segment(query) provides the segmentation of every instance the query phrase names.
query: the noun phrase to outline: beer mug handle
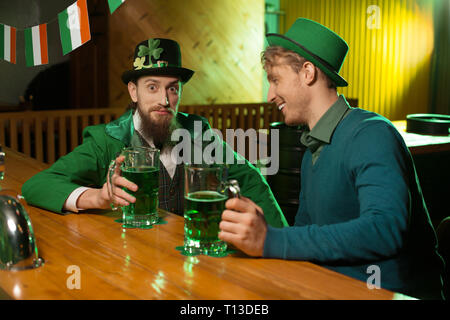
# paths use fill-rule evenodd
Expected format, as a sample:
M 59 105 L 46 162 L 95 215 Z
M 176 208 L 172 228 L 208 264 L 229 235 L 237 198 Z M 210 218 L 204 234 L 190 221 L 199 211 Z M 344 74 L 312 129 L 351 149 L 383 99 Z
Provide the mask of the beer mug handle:
M 229 180 L 226 184 L 226 186 L 231 193 L 232 193 L 234 199 L 235 198 L 240 198 L 240 189 L 239 184 L 237 180 Z
M 118 210 L 118 207 L 114 197 L 114 189 L 115 187 L 112 181 L 112 178 L 115 172 L 117 165 L 115 160 L 112 160 L 110 163 L 107 176 L 108 188 L 108 192 L 110 200 L 110 205 L 112 210 L 114 211 Z

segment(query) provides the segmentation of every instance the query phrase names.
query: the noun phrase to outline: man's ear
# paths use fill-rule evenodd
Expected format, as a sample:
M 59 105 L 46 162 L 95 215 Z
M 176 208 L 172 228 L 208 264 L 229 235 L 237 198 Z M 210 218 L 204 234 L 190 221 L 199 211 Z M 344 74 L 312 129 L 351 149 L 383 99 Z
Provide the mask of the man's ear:
M 137 84 L 131 81 L 129 82 L 128 83 L 128 89 L 131 100 L 136 103 L 138 99 L 137 98 Z
M 307 60 L 304 64 L 303 68 L 304 72 L 304 78 L 305 82 L 307 85 L 311 85 L 317 80 L 318 76 L 318 71 L 314 65 L 314 64 L 308 61 Z

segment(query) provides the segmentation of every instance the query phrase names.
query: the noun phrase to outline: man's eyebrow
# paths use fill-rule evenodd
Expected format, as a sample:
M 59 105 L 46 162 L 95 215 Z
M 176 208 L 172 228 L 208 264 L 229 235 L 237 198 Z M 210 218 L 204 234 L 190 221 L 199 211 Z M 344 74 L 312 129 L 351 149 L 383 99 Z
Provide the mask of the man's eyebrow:
M 152 78 L 149 78 L 145 80 L 144 83 L 145 84 L 149 82 L 152 82 L 159 83 L 161 82 L 156 79 Z

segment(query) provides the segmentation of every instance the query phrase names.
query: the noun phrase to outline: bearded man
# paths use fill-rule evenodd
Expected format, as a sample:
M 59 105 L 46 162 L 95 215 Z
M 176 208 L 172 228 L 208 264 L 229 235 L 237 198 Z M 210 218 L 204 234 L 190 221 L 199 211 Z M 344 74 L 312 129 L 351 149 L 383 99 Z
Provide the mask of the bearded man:
M 137 186 L 121 176 L 113 181 L 116 186 L 114 195 L 109 195 L 108 190 L 107 173 L 111 161 L 120 161 L 119 154 L 123 148 L 131 146 L 150 146 L 160 149 L 159 200 L 159 208 L 183 216 L 184 202 L 183 164 L 174 160 L 171 154 L 174 147 L 171 137 L 173 131 L 179 127 L 189 131 L 194 141 L 197 137 L 194 128 L 195 122 L 202 124 L 202 133 L 211 129 L 207 120 L 200 116 L 178 112 L 183 85 L 189 81 L 195 71 L 181 67 L 181 52 L 178 42 L 168 39 L 155 38 L 143 41 L 135 48 L 133 69 L 123 73 L 122 80 L 127 85 L 131 100 L 131 108 L 118 119 L 106 124 L 87 127 L 83 133 L 83 143 L 67 155 L 62 157 L 48 169 L 39 173 L 27 181 L 21 189 L 27 203 L 59 213 L 78 212 L 88 209 L 109 209 L 112 202 L 123 207 L 136 200 L 121 188 L 125 188 L 136 192 Z M 246 161 L 242 164 L 238 164 L 239 155 L 234 153 L 235 162 L 228 167 L 228 179 L 236 179 L 239 183 L 242 195 L 251 198 L 269 214 L 266 218 L 269 224 L 277 228 L 288 225 L 267 183 L 256 168 Z M 220 141 L 224 149 L 229 148 L 224 142 Z

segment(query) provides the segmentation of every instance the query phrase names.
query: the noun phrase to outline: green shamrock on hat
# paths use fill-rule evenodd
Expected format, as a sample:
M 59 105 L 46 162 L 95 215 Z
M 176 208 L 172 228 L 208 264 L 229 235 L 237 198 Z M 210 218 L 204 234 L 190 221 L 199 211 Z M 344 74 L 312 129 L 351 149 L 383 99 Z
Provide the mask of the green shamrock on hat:
M 134 64 L 137 70 L 144 68 L 150 68 L 152 67 L 151 58 L 152 56 L 155 60 L 159 59 L 161 54 L 164 50 L 163 48 L 159 48 L 160 42 L 160 40 L 156 39 L 149 39 L 148 42 L 148 47 L 143 45 L 139 46 L 138 57 L 135 59 Z M 145 56 L 149 56 L 150 58 L 149 65 L 144 65 L 145 60 Z

